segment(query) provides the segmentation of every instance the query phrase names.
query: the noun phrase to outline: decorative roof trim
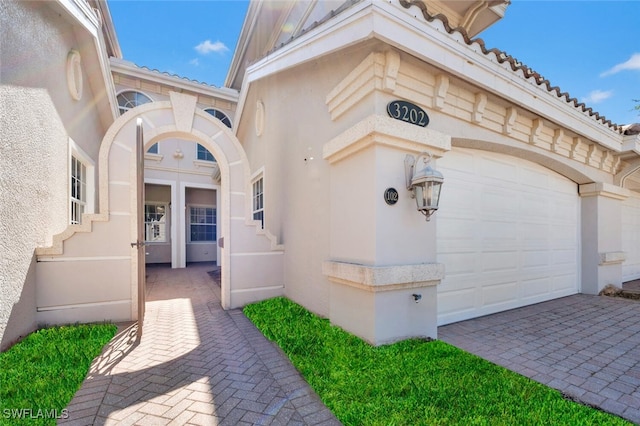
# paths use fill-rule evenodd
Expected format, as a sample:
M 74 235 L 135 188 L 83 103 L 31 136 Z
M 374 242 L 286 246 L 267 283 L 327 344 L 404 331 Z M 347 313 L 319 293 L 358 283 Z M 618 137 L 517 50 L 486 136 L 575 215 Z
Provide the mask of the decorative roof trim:
M 180 87 L 184 89 L 201 91 L 208 90 L 208 95 L 217 97 L 232 102 L 237 102 L 239 94 L 237 90 L 225 87 L 219 87 L 187 78 L 143 66 L 139 66 L 129 61 L 112 57 L 110 63 L 112 72 L 144 79 L 156 80 L 175 87 Z
M 430 23 L 436 20 L 441 21 L 448 34 L 452 34 L 457 31 L 463 38 L 466 44 L 470 46 L 475 42 L 479 45 L 483 54 L 487 55 L 492 52 L 496 57 L 499 63 L 508 62 L 513 72 L 522 71 L 526 80 L 533 77 L 538 86 L 544 86 L 548 92 L 556 92 L 556 96 L 560 98 L 564 97 L 567 103 L 571 104 L 578 109 L 599 121 L 603 124 L 622 134 L 623 130 L 622 126 L 613 122 L 586 105 L 585 103 L 579 102 L 577 98 L 573 97 L 567 92 L 562 92 L 558 86 L 552 86 L 548 79 L 544 78 L 543 76 L 505 52 L 495 48 L 487 49 L 483 40 L 480 38 L 471 39 L 465 29 L 461 27 L 453 28 L 449 23 L 448 19 L 445 15 L 439 14 L 432 15 L 427 11 L 427 7 L 424 0 L 398 0 L 401 6 L 407 9 L 413 6 L 417 6 L 421 11 L 425 20 Z

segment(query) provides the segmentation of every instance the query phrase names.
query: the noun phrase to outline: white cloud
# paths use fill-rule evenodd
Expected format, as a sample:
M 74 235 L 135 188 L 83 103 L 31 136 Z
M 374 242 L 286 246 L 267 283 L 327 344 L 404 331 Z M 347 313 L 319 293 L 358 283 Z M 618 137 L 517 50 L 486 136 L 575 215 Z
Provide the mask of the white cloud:
M 197 52 L 203 55 L 209 54 L 211 52 L 216 52 L 221 53 L 229 50 L 223 42 L 217 41 L 212 43 L 211 40 L 206 40 L 194 47 Z
M 636 70 L 640 71 L 640 53 L 634 53 L 630 58 L 630 59 L 625 62 L 616 65 L 610 69 L 600 74 L 601 78 L 602 77 L 618 73 L 618 72 L 626 70 Z
M 194 66 L 199 66 L 199 59 L 197 58 L 192 59 L 189 63 L 190 64 Z
M 582 98 L 582 101 L 586 103 L 592 104 L 596 104 L 605 100 L 609 98 L 613 95 L 613 91 L 609 90 L 610 91 L 593 90 L 595 91 L 591 91 L 587 97 Z

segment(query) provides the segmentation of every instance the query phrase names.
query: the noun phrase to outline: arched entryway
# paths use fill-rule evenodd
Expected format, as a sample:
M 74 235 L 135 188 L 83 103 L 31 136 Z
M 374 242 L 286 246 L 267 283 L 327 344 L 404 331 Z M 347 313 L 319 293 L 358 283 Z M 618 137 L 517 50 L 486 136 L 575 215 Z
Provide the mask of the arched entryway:
M 251 301 L 279 294 L 283 292 L 282 263 L 283 249 L 268 232 L 261 229 L 251 218 L 251 195 L 249 162 L 243 149 L 236 137 L 224 124 L 196 106 L 196 97 L 172 92 L 169 101 L 149 103 L 132 109 L 118 119 L 108 131 L 102 143 L 100 155 L 100 212 L 109 212 L 110 216 L 126 215 L 128 210 L 132 219 L 129 238 L 133 238 L 136 229 L 133 218 L 139 214 L 132 199 L 135 195 L 134 165 L 133 156 L 135 139 L 134 135 L 137 118 L 141 118 L 144 131 L 144 145 L 145 149 L 165 138 L 178 138 L 196 142 L 207 148 L 217 160 L 220 170 L 220 205 L 219 210 L 221 217 L 219 235 L 221 250 L 220 264 L 222 268 L 221 288 L 223 308 L 231 308 L 241 306 Z M 136 281 L 134 273 L 138 266 L 136 261 L 132 261 L 132 281 Z M 137 286 L 138 282 L 132 282 L 132 295 Z
M 138 248 L 131 243 L 138 241 L 138 219 L 143 212 L 138 203 L 138 185 L 137 171 L 141 168 L 136 155 L 137 122 L 141 121 L 145 149 L 162 139 L 177 138 L 199 143 L 215 156 L 220 170 L 220 200 L 218 211 L 221 216 L 218 237 L 222 246 L 218 263 L 221 267 L 221 301 L 224 309 L 235 308 L 255 301 L 284 294 L 283 248 L 269 232 L 261 228 L 259 221 L 252 221 L 250 173 L 249 163 L 240 142 L 224 124 L 196 106 L 196 97 L 172 92 L 169 101 L 155 102 L 133 108 L 115 121 L 106 133 L 101 145 L 98 164 L 99 184 L 99 213 L 84 216 L 82 225 L 74 225 L 55 237 L 53 246 L 39 251 L 38 256 L 58 260 L 54 262 L 39 262 L 39 273 L 48 280 L 38 283 L 40 296 L 38 307 L 41 320 L 48 323 L 86 322 L 95 321 L 129 321 L 138 319 L 138 291 L 143 283 L 139 276 Z

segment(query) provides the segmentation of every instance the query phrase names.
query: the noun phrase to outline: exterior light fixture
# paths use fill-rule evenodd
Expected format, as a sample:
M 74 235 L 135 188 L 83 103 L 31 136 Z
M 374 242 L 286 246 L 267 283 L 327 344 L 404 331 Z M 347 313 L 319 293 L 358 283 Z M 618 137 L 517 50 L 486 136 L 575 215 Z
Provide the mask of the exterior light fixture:
M 441 187 L 444 179 L 441 173 L 430 166 L 432 155 L 426 152 L 420 154 L 415 158 L 411 155 L 405 156 L 405 168 L 407 189 L 411 192 L 411 197 L 416 199 L 417 206 L 417 210 L 425 215 L 426 221 L 429 221 L 431 216 L 438 208 Z

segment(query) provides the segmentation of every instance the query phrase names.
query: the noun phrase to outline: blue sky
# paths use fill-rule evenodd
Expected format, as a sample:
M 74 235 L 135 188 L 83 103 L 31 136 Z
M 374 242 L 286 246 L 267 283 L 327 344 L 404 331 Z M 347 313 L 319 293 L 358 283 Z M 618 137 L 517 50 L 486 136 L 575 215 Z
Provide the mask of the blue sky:
M 562 89 L 618 124 L 640 122 L 638 111 L 633 111 L 634 99 L 640 99 L 640 0 L 557 1 L 527 0 L 513 0 L 503 19 L 481 34 L 488 48 L 494 47 L 505 51 L 550 80 L 551 84 Z M 124 58 L 140 66 L 145 66 L 218 86 L 223 85 L 248 5 L 246 0 L 150 1 L 109 0 L 109 5 Z

